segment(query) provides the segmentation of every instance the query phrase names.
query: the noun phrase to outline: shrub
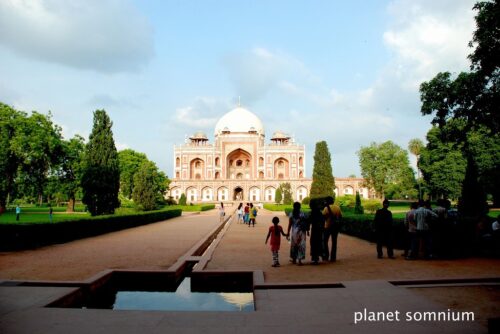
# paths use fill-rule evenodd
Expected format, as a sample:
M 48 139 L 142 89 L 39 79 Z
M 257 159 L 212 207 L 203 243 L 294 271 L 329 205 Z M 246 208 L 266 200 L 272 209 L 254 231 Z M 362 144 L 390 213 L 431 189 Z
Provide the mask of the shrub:
M 176 205 L 177 203 L 173 197 L 171 196 L 170 196 L 165 200 L 165 204 L 170 206 L 171 205 Z
M 310 197 L 306 196 L 308 197 L 305 197 L 302 201 L 302 205 L 307 206 L 310 204 L 310 199 L 311 201 Z
M 365 209 L 370 213 L 375 213 L 378 209 L 382 208 L 382 205 L 380 201 L 381 200 L 373 199 L 372 200 L 368 200 L 364 201 L 364 209 Z
M 187 201 L 186 195 L 183 193 L 182 193 L 180 198 L 179 199 L 179 205 L 184 206 L 186 205 Z
M 354 195 L 346 195 L 342 196 L 338 196 L 336 199 L 336 204 L 343 208 L 348 208 L 353 209 L 355 206 L 355 199 Z

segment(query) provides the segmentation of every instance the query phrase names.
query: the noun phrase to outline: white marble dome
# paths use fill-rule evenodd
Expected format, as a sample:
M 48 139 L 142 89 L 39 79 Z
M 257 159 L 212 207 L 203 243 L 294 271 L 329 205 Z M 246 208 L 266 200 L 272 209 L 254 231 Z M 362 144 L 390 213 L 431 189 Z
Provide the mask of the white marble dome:
M 246 109 L 241 107 L 238 107 L 230 111 L 220 118 L 215 127 L 214 135 L 218 135 L 224 131 L 246 133 L 250 131 L 254 131 L 260 135 L 264 135 L 264 127 L 260 119 L 253 113 Z

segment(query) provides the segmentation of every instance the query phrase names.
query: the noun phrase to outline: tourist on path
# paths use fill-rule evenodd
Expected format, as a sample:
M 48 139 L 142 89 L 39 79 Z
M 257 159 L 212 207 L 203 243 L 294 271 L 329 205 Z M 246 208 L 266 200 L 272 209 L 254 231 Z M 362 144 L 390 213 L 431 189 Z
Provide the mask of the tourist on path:
M 221 201 L 219 209 L 219 214 L 220 222 L 223 222 L 224 220 L 225 215 L 225 211 L 223 203 Z
M 16 221 L 19 221 L 20 219 L 21 207 L 20 209 L 19 205 L 17 205 L 15 210 L 16 214 Z
M 246 206 L 244 208 L 244 217 L 243 219 L 245 224 L 248 224 L 249 222 L 249 212 L 250 208 L 249 203 L 246 203 Z
M 415 250 L 419 248 L 416 245 L 418 241 L 416 224 L 415 215 L 415 211 L 418 207 L 418 202 L 412 202 L 410 206 L 410 210 L 406 214 L 405 219 L 406 235 L 405 254 L 404 252 L 405 259 L 410 260 L 415 258 L 419 254 L 415 254 Z
M 324 255 L 323 250 L 324 229 L 325 221 L 324 217 L 321 210 L 323 206 L 321 201 L 317 199 L 312 199 L 309 205 L 311 209 L 311 212 L 309 216 L 310 242 L 310 248 L 311 260 L 313 265 L 317 265 L 319 262 L 319 258 Z
M 292 263 L 302 265 L 302 260 L 306 259 L 305 258 L 306 250 L 306 233 L 309 234 L 306 218 L 304 214 L 301 210 L 301 205 L 298 201 L 293 204 L 293 210 L 289 217 L 289 222 L 287 231 L 287 235 L 291 238 L 290 256 Z
M 340 226 L 342 217 L 342 213 L 340 207 L 334 204 L 334 199 L 330 195 L 326 200 L 325 206 L 322 213 L 325 218 L 324 238 L 323 253 L 323 260 L 328 261 L 335 262 L 337 255 L 337 242 L 338 234 L 340 230 Z M 329 241 L 331 238 L 331 250 L 329 253 Z
M 431 220 L 437 218 L 437 214 L 433 212 L 430 208 L 430 200 L 426 204 L 423 200 L 419 200 L 419 208 L 415 210 L 415 219 L 417 226 L 417 235 L 419 240 L 416 244 L 417 248 L 422 240 L 424 247 L 424 257 L 428 259 L 432 258 L 432 243 L 430 231 Z M 419 252 L 418 247 L 415 251 L 415 255 L 417 256 Z
M 287 237 L 282 228 L 279 224 L 279 218 L 275 216 L 272 220 L 273 225 L 269 227 L 268 233 L 266 237 L 265 243 L 266 245 L 270 237 L 270 243 L 272 255 L 273 262 L 272 267 L 280 267 L 279 258 L 279 252 L 281 241 L 281 235 Z
M 389 202 L 386 198 L 383 202 L 383 208 L 376 211 L 374 222 L 376 240 L 377 244 L 377 256 L 379 259 L 383 258 L 383 252 L 382 248 L 385 244 L 387 248 L 387 254 L 390 259 L 395 259 L 393 252 L 393 229 L 392 227 L 393 223 L 392 212 L 388 210 Z
M 243 213 L 244 215 L 243 209 L 243 205 L 244 204 L 240 203 L 237 209 L 237 221 L 238 223 L 242 223 L 243 221 Z
M 255 227 L 256 219 L 258 210 L 256 206 L 255 206 L 251 203 L 250 202 L 249 217 L 249 228 L 251 224 L 254 228 Z

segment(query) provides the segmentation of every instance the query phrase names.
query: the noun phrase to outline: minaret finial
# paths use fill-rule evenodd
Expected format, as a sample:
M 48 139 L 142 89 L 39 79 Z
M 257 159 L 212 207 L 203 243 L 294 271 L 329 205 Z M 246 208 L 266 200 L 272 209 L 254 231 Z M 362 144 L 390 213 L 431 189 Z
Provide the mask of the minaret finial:
M 238 106 L 241 107 L 241 96 L 239 96 Z

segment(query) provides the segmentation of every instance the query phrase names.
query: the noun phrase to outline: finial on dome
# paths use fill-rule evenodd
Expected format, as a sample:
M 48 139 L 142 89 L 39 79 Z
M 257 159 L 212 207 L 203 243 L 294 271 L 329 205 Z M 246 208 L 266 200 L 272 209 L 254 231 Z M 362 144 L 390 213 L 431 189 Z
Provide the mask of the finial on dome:
M 237 97 L 239 98 L 238 103 L 238 107 L 241 107 L 241 96 Z

